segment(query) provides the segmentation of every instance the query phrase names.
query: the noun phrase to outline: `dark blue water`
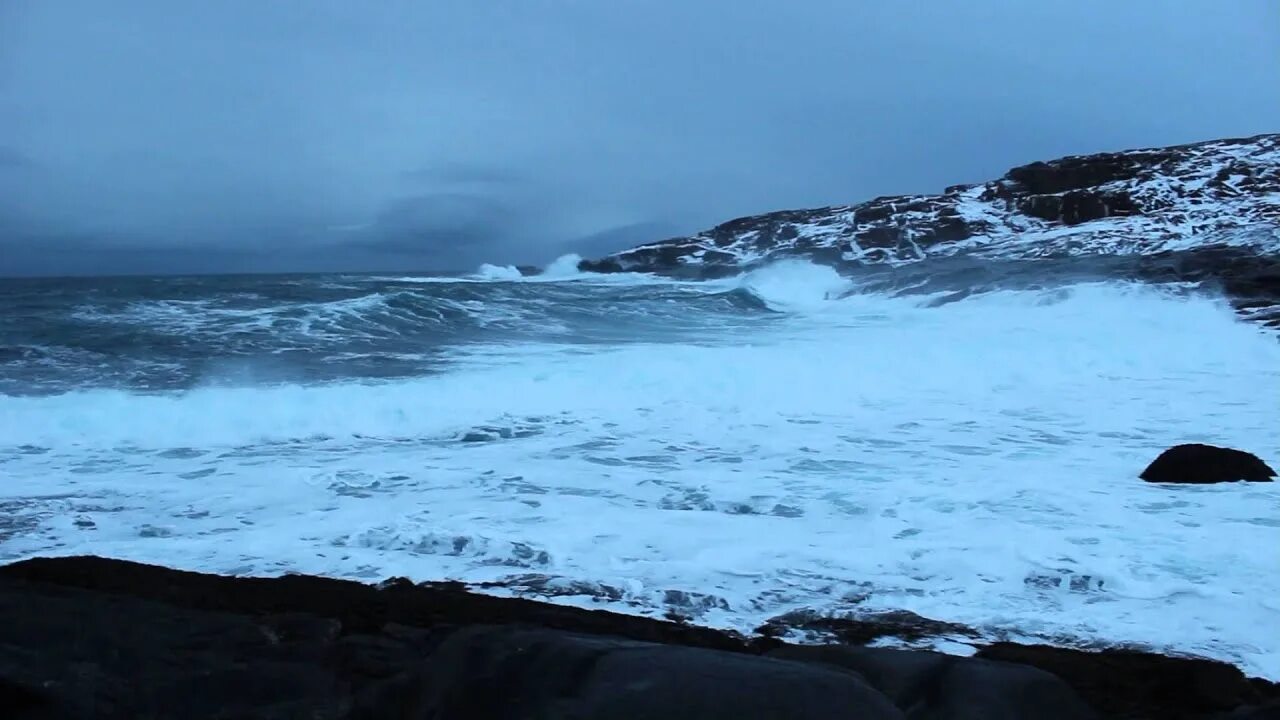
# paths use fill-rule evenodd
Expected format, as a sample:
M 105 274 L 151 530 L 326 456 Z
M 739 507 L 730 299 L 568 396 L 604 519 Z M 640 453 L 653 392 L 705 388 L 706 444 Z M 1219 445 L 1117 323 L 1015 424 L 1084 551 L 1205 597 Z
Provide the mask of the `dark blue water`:
M 684 342 L 729 343 L 743 341 L 743 334 L 777 319 L 776 307 L 737 277 L 705 282 L 675 282 L 637 276 L 579 276 L 567 278 L 429 277 L 334 275 L 0 279 L 0 395 L 52 394 L 87 388 L 110 388 L 144 392 L 180 390 L 207 384 L 313 383 L 357 379 L 393 379 L 443 372 L 457 356 L 488 346 L 534 342 L 597 344 Z M 1002 262 L 959 257 L 892 267 L 844 268 L 856 292 L 891 295 L 915 294 L 941 305 L 998 289 L 1036 289 L 1124 275 L 1124 259 L 1107 258 Z
M 457 351 L 473 345 L 545 341 L 580 343 L 659 341 L 696 334 L 712 320 L 732 324 L 767 318 L 768 310 L 751 296 L 728 287 L 647 283 L 633 279 L 533 282 L 346 275 L 314 275 L 0 280 L 0 394 L 46 394 L 91 387 L 152 391 L 183 389 L 202 383 L 319 382 L 358 378 L 398 378 L 438 372 Z

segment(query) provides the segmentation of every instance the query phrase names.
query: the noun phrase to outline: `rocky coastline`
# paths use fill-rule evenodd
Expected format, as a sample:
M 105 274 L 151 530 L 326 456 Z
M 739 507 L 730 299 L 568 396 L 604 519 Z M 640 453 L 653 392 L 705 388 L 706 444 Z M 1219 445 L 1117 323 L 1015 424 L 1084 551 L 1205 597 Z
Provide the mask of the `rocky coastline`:
M 1228 663 L 1127 649 L 1078 650 L 1011 643 L 980 645 L 972 658 L 872 646 L 885 638 L 964 630 L 903 613 L 863 622 L 826 621 L 837 640 L 821 645 L 792 645 L 776 637 L 785 627 L 763 628 L 751 637 L 681 623 L 474 593 L 459 584 L 389 580 L 377 585 L 299 575 L 265 578 L 215 576 L 98 557 L 33 558 L 0 568 L 0 705 L 13 720 L 67 718 L 732 718 L 884 718 L 983 718 L 1084 720 L 1088 718 L 1274 718 L 1280 711 L 1280 684 L 1247 677 Z
M 936 195 L 886 196 L 851 205 L 781 211 L 734 219 L 692 236 L 666 239 L 579 263 L 580 270 L 592 272 L 641 272 L 688 278 L 723 277 L 783 258 L 801 258 L 837 267 L 899 266 L 947 258 L 966 257 L 995 261 L 1111 259 L 1117 277 L 1152 282 L 1191 282 L 1211 286 L 1227 295 L 1243 316 L 1270 327 L 1280 327 L 1280 133 L 1183 145 L 1074 156 L 1020 166 L 989 182 L 953 186 Z

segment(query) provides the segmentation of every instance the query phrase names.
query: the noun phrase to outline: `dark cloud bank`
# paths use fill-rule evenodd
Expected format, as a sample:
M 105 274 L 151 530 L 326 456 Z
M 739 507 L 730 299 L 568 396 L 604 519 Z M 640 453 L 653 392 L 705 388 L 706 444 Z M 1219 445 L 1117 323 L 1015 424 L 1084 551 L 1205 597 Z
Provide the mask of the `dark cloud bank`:
M 471 268 L 479 262 L 543 262 L 572 249 L 589 255 L 705 226 L 741 214 L 855 201 L 879 194 L 934 191 L 948 184 L 986 179 L 1018 163 L 1066 154 L 1276 131 L 1280 113 L 1280 4 L 1261 0 L 1206 5 L 1149 0 L 1028 3 L 1014 0 L 927 4 L 817 0 L 774 3 L 546 0 L 337 1 L 4 0 L 0 5 L 0 274 Z

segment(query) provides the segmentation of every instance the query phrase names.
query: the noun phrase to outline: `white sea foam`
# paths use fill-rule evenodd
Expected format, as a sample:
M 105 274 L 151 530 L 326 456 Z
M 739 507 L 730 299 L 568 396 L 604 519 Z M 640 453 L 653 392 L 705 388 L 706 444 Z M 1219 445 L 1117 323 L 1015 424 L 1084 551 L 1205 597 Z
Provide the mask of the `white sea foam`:
M 741 287 L 751 292 L 772 309 L 787 311 L 812 311 L 828 305 L 831 301 L 839 299 L 852 288 L 852 283 L 832 268 L 815 264 L 799 259 L 787 259 L 753 270 L 733 280 Z
M 520 280 L 523 276 L 519 269 L 514 266 L 499 266 L 486 263 L 480 266 L 476 273 L 476 279 L 498 281 L 507 281 Z
M 546 278 L 554 278 L 559 279 L 577 277 L 584 274 L 579 269 L 579 265 L 582 260 L 581 256 L 574 254 L 568 254 L 559 257 L 547 266 L 541 275 Z
M 53 397 L 0 397 L 0 500 L 16 500 L 38 525 L 0 544 L 0 557 L 91 552 L 226 572 L 273 573 L 291 570 L 372 579 L 398 574 L 420 579 L 509 580 L 521 588 L 611 588 L 619 610 L 661 614 L 677 597 L 699 621 L 747 629 L 790 609 L 898 608 L 1017 634 L 1141 643 L 1228 659 L 1257 674 L 1280 679 L 1280 640 L 1259 629 L 1280 626 L 1280 576 L 1275 572 L 1280 536 L 1280 491 L 1272 484 L 1159 488 L 1135 476 L 1156 453 L 1175 442 L 1204 441 L 1240 447 L 1280 461 L 1275 399 L 1280 396 L 1280 344 L 1256 327 L 1238 322 L 1222 303 L 1115 282 L 1048 291 L 993 293 L 933 308 L 911 299 L 844 293 L 847 283 L 823 269 L 786 264 L 747 276 L 740 285 L 783 312 L 739 344 L 524 345 L 477 353 L 446 374 L 392 383 L 197 389 L 175 396 L 86 391 Z
M 525 276 L 516 266 L 502 266 L 484 263 L 473 274 L 465 276 L 375 276 L 363 278 L 367 281 L 427 284 L 513 282 L 538 283 L 576 281 L 585 281 L 615 285 L 664 283 L 669 281 L 644 273 L 592 273 L 579 270 L 579 264 L 583 258 L 576 254 L 567 254 L 556 258 L 538 273 Z

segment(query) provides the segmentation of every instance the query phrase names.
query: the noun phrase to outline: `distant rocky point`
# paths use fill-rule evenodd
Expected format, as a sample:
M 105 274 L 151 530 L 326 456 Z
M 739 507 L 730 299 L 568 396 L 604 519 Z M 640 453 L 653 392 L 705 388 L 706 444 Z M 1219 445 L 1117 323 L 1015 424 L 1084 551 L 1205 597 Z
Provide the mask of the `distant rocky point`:
M 1167 147 L 1073 156 L 1016 167 L 990 183 L 950 186 L 942 194 L 881 197 L 855 205 L 780 211 L 732 220 L 696 235 L 658 241 L 579 264 L 587 272 L 643 272 L 686 277 L 713 277 L 733 274 L 779 258 L 799 257 L 830 265 L 894 265 L 962 255 L 995 260 L 1115 256 L 1132 256 L 1134 277 L 1159 281 L 1209 281 L 1221 285 L 1245 314 L 1273 326 L 1280 326 L 1280 133 Z

